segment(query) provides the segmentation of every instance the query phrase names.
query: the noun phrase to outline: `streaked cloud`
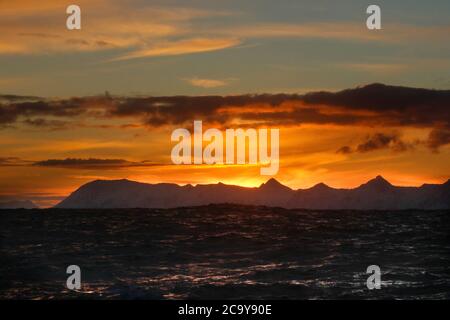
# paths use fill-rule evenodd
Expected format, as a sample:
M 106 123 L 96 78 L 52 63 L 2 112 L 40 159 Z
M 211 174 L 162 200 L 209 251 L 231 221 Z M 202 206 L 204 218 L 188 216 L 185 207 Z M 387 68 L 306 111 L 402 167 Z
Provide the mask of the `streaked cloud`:
M 85 169 L 115 169 L 135 167 L 141 167 L 160 166 L 165 164 L 158 164 L 147 161 L 142 161 L 138 162 L 134 161 L 130 161 L 122 159 L 107 159 L 89 158 L 85 159 L 77 158 L 68 158 L 64 159 L 51 159 L 39 161 L 33 163 L 34 166 L 51 167 L 62 168 Z
M 238 36 L 245 38 L 310 38 L 352 40 L 371 40 L 380 39 L 381 37 L 379 33 L 369 32 L 365 26 L 361 24 L 339 22 L 334 23 L 305 23 L 301 24 L 273 23 L 267 23 L 263 24 L 259 23 L 242 25 L 213 30 L 219 34 L 226 34 Z
M 195 38 L 191 39 L 187 39 L 176 41 L 164 41 L 143 49 L 139 49 L 113 59 L 110 61 L 118 61 L 138 58 L 162 56 L 170 56 L 205 52 L 216 51 L 236 46 L 240 44 L 240 40 L 231 38 L 213 39 L 215 38 Z
M 122 118 L 133 118 L 140 119 L 144 125 L 156 127 L 160 126 L 186 124 L 198 118 L 213 124 L 219 123 L 224 125 L 240 123 L 246 123 L 253 126 L 266 125 L 296 126 L 306 124 L 362 125 L 381 126 L 450 127 L 450 118 L 448 106 L 450 102 L 450 90 L 437 90 L 384 85 L 379 83 L 335 92 L 314 92 L 301 95 L 293 94 L 274 94 L 219 96 L 214 96 L 118 97 L 105 96 L 77 97 L 69 99 L 58 99 L 0 103 L 0 124 L 12 124 L 19 120 L 24 120 L 30 123 L 45 125 L 45 121 L 39 121 L 44 116 L 50 116 L 57 119 L 65 120 L 77 117 L 90 117 L 107 119 Z
M 417 40 L 424 41 L 442 41 L 450 32 L 450 25 L 438 26 L 424 26 L 400 24 L 384 24 L 383 29 L 376 32 L 367 29 L 364 23 L 344 22 L 332 21 L 334 22 L 322 22 L 300 23 L 296 24 L 290 23 L 263 23 L 243 24 L 227 27 L 208 30 L 207 32 L 215 32 L 216 34 L 231 35 L 237 36 L 245 39 L 252 38 L 289 38 L 293 39 L 297 38 L 312 39 L 328 39 L 352 41 L 372 41 L 394 43 L 399 42 L 410 41 L 412 34 Z
M 18 157 L 0 157 L 0 166 L 3 167 L 8 167 L 23 166 L 30 165 L 34 162 L 22 159 Z
M 197 19 L 225 15 L 229 13 L 220 11 L 213 11 L 183 7 L 166 7 L 144 4 L 133 4 L 133 1 L 127 2 L 97 0 L 93 1 L 81 0 L 76 3 L 82 8 L 82 29 L 68 32 L 65 27 L 65 9 L 67 5 L 63 2 L 49 1 L 36 2 L 20 0 L 16 2 L 0 3 L 0 54 L 38 54 L 61 53 L 80 51 L 126 50 L 135 52 L 126 55 L 131 57 L 155 56 L 165 54 L 171 55 L 216 50 L 226 45 L 215 37 L 205 37 L 202 41 L 194 36 L 192 23 Z M 121 55 L 118 59 L 125 59 L 125 55 Z M 137 5 L 137 10 L 132 5 Z
M 228 84 L 230 80 L 227 80 L 211 79 L 194 77 L 192 78 L 186 78 L 182 79 L 193 86 L 203 88 L 215 88 L 224 86 L 228 85 Z
M 340 21 L 297 23 L 264 23 L 257 21 L 250 23 L 242 18 L 232 24 L 221 23 L 205 25 L 202 20 L 218 17 L 235 17 L 243 15 L 239 11 L 209 10 L 185 6 L 160 6 L 134 1 L 126 2 L 97 0 L 93 1 L 81 0 L 76 3 L 82 8 L 82 30 L 69 32 L 64 27 L 66 3 L 57 1 L 34 1 L 20 0 L 0 3 L 0 54 L 36 54 L 61 53 L 77 51 L 113 51 L 117 55 L 112 61 L 144 57 L 169 56 L 214 51 L 236 46 L 254 39 L 269 38 L 277 39 L 281 38 L 292 39 L 298 38 L 388 42 L 394 44 L 400 41 L 409 41 L 413 34 L 416 41 L 442 41 L 450 32 L 450 26 L 425 26 L 398 24 L 385 24 L 382 31 L 374 32 L 367 30 L 364 23 Z

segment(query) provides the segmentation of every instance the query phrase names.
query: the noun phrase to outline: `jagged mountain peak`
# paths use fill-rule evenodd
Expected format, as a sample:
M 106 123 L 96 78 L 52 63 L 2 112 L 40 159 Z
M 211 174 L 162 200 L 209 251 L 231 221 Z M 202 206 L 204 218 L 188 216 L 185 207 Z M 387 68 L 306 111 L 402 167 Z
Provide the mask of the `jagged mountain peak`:
M 388 181 L 383 177 L 380 175 L 379 175 L 374 178 L 363 184 L 359 187 L 359 189 L 362 188 L 364 189 L 369 188 L 373 189 L 382 190 L 393 188 L 395 187 Z
M 393 185 L 382 176 L 381 175 L 377 175 L 374 179 L 370 180 L 369 182 L 380 184 L 384 184 L 392 186 Z
M 276 189 L 283 190 L 291 190 L 290 188 L 282 184 L 277 180 L 274 178 L 270 178 L 268 181 L 260 185 L 259 189 L 263 189 L 278 190 Z
M 319 183 L 310 188 L 309 190 L 326 190 L 331 189 L 333 188 L 329 187 L 327 184 L 320 182 L 322 183 Z

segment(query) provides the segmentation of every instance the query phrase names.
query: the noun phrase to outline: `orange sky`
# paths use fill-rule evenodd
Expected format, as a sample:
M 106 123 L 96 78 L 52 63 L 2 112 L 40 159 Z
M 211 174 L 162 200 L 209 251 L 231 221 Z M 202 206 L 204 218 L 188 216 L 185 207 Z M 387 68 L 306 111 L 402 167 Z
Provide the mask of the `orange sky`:
M 171 148 L 176 144 L 170 141 L 170 133 L 175 126 L 152 129 L 141 127 L 122 129 L 85 127 L 69 130 L 58 130 L 23 127 L 2 130 L 1 152 L 19 158 L 10 160 L 8 165 L 0 166 L 0 195 L 33 197 L 42 205 L 53 205 L 57 198 L 51 200 L 51 196 L 65 196 L 84 183 L 97 179 L 120 179 L 125 178 L 148 183 L 171 182 L 180 184 L 215 183 L 219 182 L 249 186 L 257 186 L 271 177 L 260 176 L 259 165 L 172 165 L 170 159 Z M 276 178 L 292 188 L 308 188 L 322 181 L 334 187 L 354 187 L 380 174 L 396 185 L 420 185 L 424 183 L 441 183 L 447 180 L 449 176 L 448 165 L 450 157 L 450 149 L 447 145 L 436 152 L 432 152 L 425 146 L 419 145 L 410 150 L 399 152 L 388 147 L 365 153 L 340 154 L 336 152 L 340 145 L 357 145 L 379 130 L 362 126 L 305 125 L 298 127 L 281 127 L 280 138 L 280 168 Z M 89 159 L 124 159 L 130 162 L 148 161 L 155 165 L 82 165 L 38 166 L 31 163 L 48 159 L 68 159 L 66 158 Z M 429 129 L 401 128 L 403 140 L 412 142 L 428 134 Z M 395 132 L 399 128 L 383 128 L 384 131 Z
M 259 1 L 257 5 L 236 0 L 222 1 L 159 1 L 77 0 L 82 12 L 82 30 L 68 31 L 65 26 L 67 1 L 52 0 L 38 1 L 0 1 L 0 200 L 13 198 L 30 199 L 43 206 L 51 206 L 81 185 L 95 179 L 130 179 L 144 182 L 211 183 L 221 182 L 246 186 L 257 186 L 271 177 L 260 175 L 259 166 L 242 165 L 224 166 L 177 166 L 170 163 L 171 133 L 176 128 L 192 128 L 193 120 L 202 120 L 205 128 L 280 128 L 280 168 L 275 178 L 293 188 L 306 188 L 320 182 L 343 188 L 355 187 L 380 174 L 395 185 L 418 185 L 424 183 L 442 183 L 450 177 L 450 146 L 450 79 L 448 1 L 423 2 L 379 1 L 383 13 L 383 29 L 373 32 L 368 30 L 365 23 L 366 5 L 362 2 Z M 403 5 L 409 7 L 406 15 Z

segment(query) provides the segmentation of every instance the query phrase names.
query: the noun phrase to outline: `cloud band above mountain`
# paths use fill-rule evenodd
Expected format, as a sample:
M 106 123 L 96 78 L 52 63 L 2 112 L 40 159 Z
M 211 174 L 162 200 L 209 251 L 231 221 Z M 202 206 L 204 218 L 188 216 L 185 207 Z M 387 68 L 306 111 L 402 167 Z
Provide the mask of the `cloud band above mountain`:
M 365 86 L 336 92 L 313 92 L 302 95 L 296 94 L 269 94 L 222 96 L 163 96 L 159 97 L 97 96 L 79 97 L 67 99 L 50 99 L 4 95 L 0 97 L 0 125 L 12 125 L 21 120 L 26 125 L 42 126 L 60 124 L 79 119 L 116 119 L 127 118 L 147 127 L 178 126 L 187 124 L 198 118 L 207 123 L 223 126 L 297 126 L 305 124 L 358 125 L 377 127 L 387 127 L 391 126 L 429 128 L 433 129 L 428 146 L 435 149 L 449 142 L 450 116 L 450 90 L 437 90 L 384 85 L 379 83 Z M 53 119 L 45 121 L 42 117 L 49 117 Z

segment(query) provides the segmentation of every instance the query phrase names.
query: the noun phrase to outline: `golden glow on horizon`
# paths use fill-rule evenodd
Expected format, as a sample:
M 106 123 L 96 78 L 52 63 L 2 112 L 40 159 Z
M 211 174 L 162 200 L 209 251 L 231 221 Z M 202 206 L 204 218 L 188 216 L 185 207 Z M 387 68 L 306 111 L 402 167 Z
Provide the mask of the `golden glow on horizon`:
M 268 22 L 266 15 L 248 8 L 215 2 L 190 4 L 179 0 L 170 4 L 139 1 L 78 0 L 82 10 L 82 30 L 70 32 L 64 27 L 66 1 L 52 0 L 0 1 L 0 60 L 5 66 L 0 77 L 2 93 L 44 96 L 55 102 L 62 96 L 92 97 L 88 99 L 79 98 L 82 112 L 68 115 L 29 109 L 15 113 L 6 108 L 0 110 L 0 141 L 0 196 L 27 197 L 36 193 L 59 197 L 66 196 L 83 184 L 96 179 L 127 179 L 150 183 L 205 184 L 218 182 L 256 188 L 271 177 L 260 175 L 260 165 L 171 165 L 171 130 L 202 119 L 205 128 L 252 128 L 263 127 L 280 129 L 280 167 L 275 179 L 294 189 L 311 187 L 321 182 L 337 188 L 353 188 L 380 174 L 396 186 L 418 186 L 424 183 L 441 183 L 449 179 L 450 145 L 445 140 L 437 151 L 426 144 L 432 129 L 447 125 L 446 119 L 427 122 L 428 114 L 419 114 L 403 125 L 402 108 L 357 108 L 358 96 L 347 105 L 342 101 L 310 103 L 290 95 L 286 98 L 251 99 L 251 94 L 240 97 L 238 93 L 291 92 L 298 88 L 336 88 L 336 91 L 374 82 L 387 82 L 424 88 L 447 89 L 450 63 L 446 56 L 448 44 L 442 41 L 450 32 L 450 26 L 443 20 L 400 19 L 398 24 L 384 24 L 381 32 L 370 32 L 365 28 L 364 21 L 336 20 L 334 15 L 316 17 L 318 6 L 303 4 L 304 12 L 314 13 L 308 21 L 292 19 L 291 5 L 277 7 L 279 21 Z M 137 106 L 126 98 L 140 96 L 165 96 L 211 97 L 213 108 L 209 109 L 209 100 L 195 99 L 186 103 L 181 99 L 144 102 Z M 383 145 L 373 144 L 363 149 L 365 142 L 376 133 L 394 135 L 395 139 Z M 116 164 L 79 162 L 51 164 L 46 160 L 117 160 Z M 47 205 L 58 200 L 43 198 L 38 203 Z M 410 53 L 406 58 L 395 53 L 399 48 Z M 114 111 L 114 97 L 124 109 Z M 111 94 L 92 96 L 107 89 Z M 234 93 L 236 99 L 221 99 Z M 266 4 L 269 10 L 280 4 Z M 373 53 L 364 59 L 365 50 Z M 74 99 L 62 102 L 71 106 Z M 170 105 L 181 109 L 166 110 Z M 199 114 L 210 120 L 195 118 Z M 314 46 L 305 51 L 305 44 Z M 151 102 L 154 109 L 146 109 Z M 341 10 L 349 9 L 344 3 Z

